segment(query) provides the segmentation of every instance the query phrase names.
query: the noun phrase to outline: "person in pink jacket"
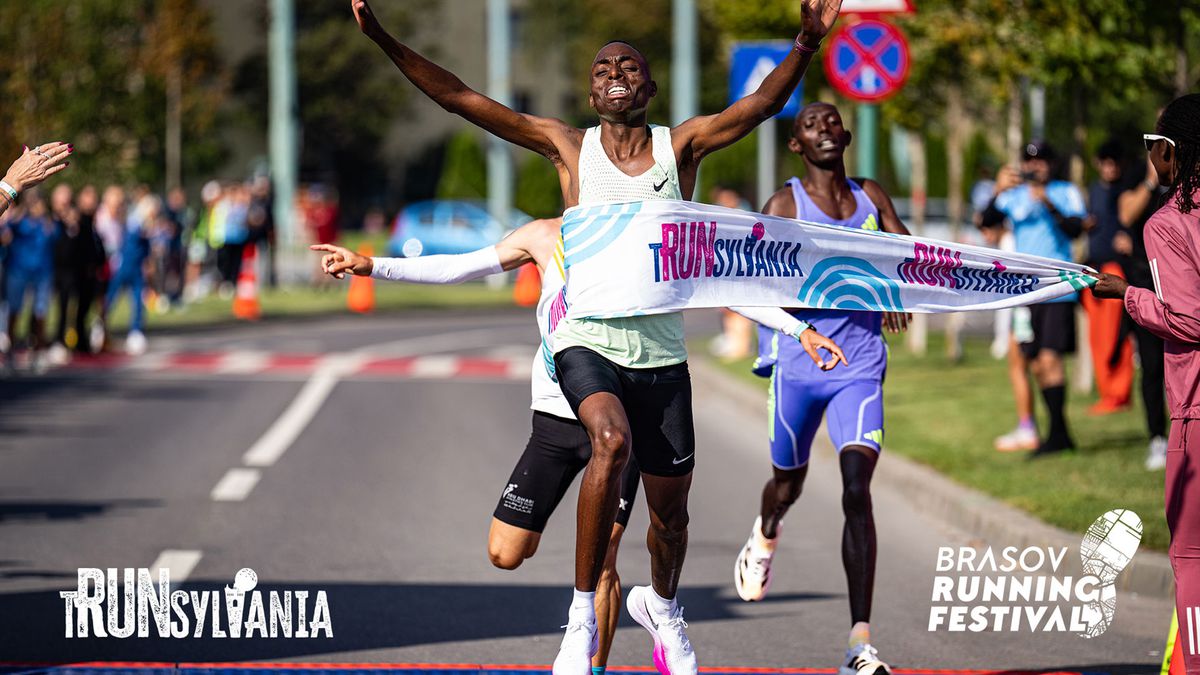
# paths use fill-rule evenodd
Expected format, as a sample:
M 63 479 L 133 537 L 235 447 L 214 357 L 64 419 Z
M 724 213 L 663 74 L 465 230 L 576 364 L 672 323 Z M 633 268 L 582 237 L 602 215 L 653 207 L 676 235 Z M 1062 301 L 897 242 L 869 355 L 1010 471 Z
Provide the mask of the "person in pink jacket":
M 1145 134 L 1146 146 L 1165 192 L 1163 204 L 1145 225 L 1145 241 L 1155 289 L 1132 287 L 1118 276 L 1101 274 L 1093 292 L 1098 296 L 1122 299 L 1131 319 L 1165 340 L 1165 381 L 1172 427 L 1168 441 L 1165 495 L 1166 517 L 1171 534 L 1170 555 L 1176 579 L 1176 606 L 1181 628 L 1200 619 L 1200 203 L 1200 94 L 1190 94 L 1174 100 L 1160 115 L 1155 134 Z M 1185 642 L 1184 659 L 1188 673 L 1200 674 L 1200 646 L 1191 650 Z

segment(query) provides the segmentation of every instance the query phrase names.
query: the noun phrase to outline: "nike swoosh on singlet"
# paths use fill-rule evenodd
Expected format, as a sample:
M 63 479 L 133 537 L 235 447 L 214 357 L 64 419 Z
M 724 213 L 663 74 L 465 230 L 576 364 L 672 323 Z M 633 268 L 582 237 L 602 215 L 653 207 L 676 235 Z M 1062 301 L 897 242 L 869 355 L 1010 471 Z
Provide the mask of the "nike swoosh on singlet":
M 665 186 L 669 179 L 670 178 L 666 178 L 659 184 L 654 186 L 654 190 L 657 192 L 661 191 L 661 189 Z
M 685 457 L 681 459 L 672 459 L 673 464 L 677 465 L 681 464 L 689 459 L 694 456 L 694 452 Z

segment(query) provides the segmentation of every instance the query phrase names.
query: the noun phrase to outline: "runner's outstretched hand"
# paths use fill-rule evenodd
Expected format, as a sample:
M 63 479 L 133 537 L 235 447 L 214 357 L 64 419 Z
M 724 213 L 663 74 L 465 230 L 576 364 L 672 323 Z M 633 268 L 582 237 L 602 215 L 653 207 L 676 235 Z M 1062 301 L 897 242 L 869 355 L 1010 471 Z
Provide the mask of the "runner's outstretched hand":
M 809 47 L 815 47 L 831 30 L 840 12 L 843 0 L 802 0 L 802 28 L 800 38 L 801 42 Z
M 1092 293 L 1098 298 L 1123 299 L 1130 284 L 1124 279 L 1116 275 L 1104 273 L 1100 273 L 1095 276 L 1098 280 L 1092 289 Z
M 311 245 L 309 250 L 326 252 L 321 259 L 321 270 L 337 279 L 343 279 L 347 272 L 359 276 L 369 276 L 374 268 L 372 259 L 345 248 L 326 244 Z
M 810 326 L 800 333 L 797 339 L 808 354 L 823 372 L 834 369 L 839 361 L 844 365 L 849 365 L 841 349 L 834 341 L 818 332 Z M 829 352 L 833 357 L 827 361 L 823 360 L 818 349 L 823 349 Z
M 890 333 L 900 333 L 906 331 L 912 319 L 912 314 L 903 312 L 885 312 L 883 315 L 883 325 Z
M 353 0 L 351 4 L 354 15 L 360 29 L 363 34 L 373 38 L 383 33 L 384 31 L 373 11 L 365 0 Z

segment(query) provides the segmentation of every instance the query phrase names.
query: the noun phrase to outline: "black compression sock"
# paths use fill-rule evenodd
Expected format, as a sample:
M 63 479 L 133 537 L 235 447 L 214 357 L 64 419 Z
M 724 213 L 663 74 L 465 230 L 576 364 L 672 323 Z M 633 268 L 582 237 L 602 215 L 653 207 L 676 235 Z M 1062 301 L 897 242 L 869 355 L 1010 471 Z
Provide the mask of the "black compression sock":
M 1042 389 L 1042 394 L 1047 407 L 1050 422 L 1047 439 L 1057 444 L 1072 445 L 1067 427 L 1065 415 L 1065 408 L 1066 390 L 1064 385 L 1059 385 Z

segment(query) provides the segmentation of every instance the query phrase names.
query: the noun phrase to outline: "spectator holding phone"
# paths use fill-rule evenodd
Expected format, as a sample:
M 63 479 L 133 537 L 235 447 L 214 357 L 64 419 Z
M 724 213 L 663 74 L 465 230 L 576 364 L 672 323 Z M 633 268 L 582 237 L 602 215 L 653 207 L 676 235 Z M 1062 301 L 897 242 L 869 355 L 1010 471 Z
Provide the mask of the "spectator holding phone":
M 1012 224 L 1016 251 L 1063 261 L 1071 261 L 1071 242 L 1083 232 L 1086 213 L 1082 194 L 1072 183 L 1053 179 L 1058 157 L 1046 141 L 1036 140 L 1025 145 L 1020 172 L 1006 166 L 998 175 L 994 198 L 981 216 L 981 228 L 1002 227 L 1006 219 Z M 1047 433 L 1041 437 L 1031 457 L 1042 457 L 1074 448 L 1065 414 L 1066 397 L 1064 355 L 1074 352 L 1076 339 L 1074 311 L 1078 293 L 1029 307 L 1028 322 L 1016 321 L 1014 327 L 1014 351 L 1012 355 L 1014 391 L 1021 393 L 1026 367 L 1031 367 L 1047 408 L 1050 424 Z M 1016 432 L 1035 433 L 1031 404 L 1025 410 L 1017 410 L 1021 418 Z

